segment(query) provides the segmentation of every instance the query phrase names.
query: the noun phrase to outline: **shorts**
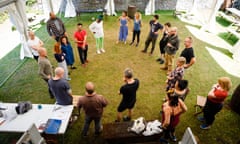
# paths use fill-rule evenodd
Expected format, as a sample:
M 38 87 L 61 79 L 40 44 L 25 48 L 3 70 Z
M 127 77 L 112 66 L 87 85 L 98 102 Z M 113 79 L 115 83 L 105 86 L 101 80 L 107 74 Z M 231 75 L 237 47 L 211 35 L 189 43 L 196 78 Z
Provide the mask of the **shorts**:
M 127 109 L 133 109 L 136 101 L 129 103 L 124 102 L 122 101 L 119 105 L 117 109 L 118 112 L 122 112 Z

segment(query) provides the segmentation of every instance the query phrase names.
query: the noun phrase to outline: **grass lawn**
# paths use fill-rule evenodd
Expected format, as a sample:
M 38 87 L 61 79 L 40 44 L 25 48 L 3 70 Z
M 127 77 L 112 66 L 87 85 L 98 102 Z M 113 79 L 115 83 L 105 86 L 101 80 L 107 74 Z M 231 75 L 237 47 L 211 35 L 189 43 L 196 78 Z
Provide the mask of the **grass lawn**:
M 103 118 L 103 123 L 114 122 L 116 115 L 116 109 L 121 99 L 118 93 L 120 87 L 123 83 L 123 70 L 128 67 L 134 69 L 134 74 L 140 81 L 140 87 L 138 91 L 136 107 L 135 108 L 133 118 L 137 118 L 141 116 L 148 120 L 160 119 L 159 111 L 161 110 L 162 100 L 165 96 L 165 88 L 166 72 L 159 69 L 161 65 L 154 61 L 158 58 L 159 52 L 159 48 L 157 43 L 153 56 L 149 56 L 140 52 L 143 49 L 145 41 L 149 31 L 148 21 L 153 17 L 149 16 L 143 16 L 143 25 L 141 35 L 141 41 L 138 48 L 125 45 L 121 43 L 115 44 L 118 37 L 118 28 L 117 17 L 107 17 L 104 22 L 105 41 L 105 47 L 106 53 L 101 55 L 96 55 L 95 43 L 95 39 L 88 29 L 88 25 L 92 22 L 91 18 L 97 14 L 82 14 L 79 20 L 75 18 L 64 19 L 68 34 L 72 43 L 74 49 L 76 70 L 71 71 L 71 79 L 70 84 L 75 95 L 84 95 L 84 86 L 87 81 L 94 81 L 97 93 L 104 95 L 108 99 L 109 104 L 105 110 Z M 181 121 L 176 130 L 177 137 L 180 139 L 187 127 L 191 127 L 194 134 L 200 139 L 200 143 L 205 144 L 218 144 L 224 141 L 224 143 L 235 144 L 240 140 L 239 136 L 240 128 L 240 116 L 233 112 L 229 108 L 224 107 L 221 112 L 217 114 L 216 119 L 210 130 L 202 130 L 199 128 L 200 122 L 193 115 L 195 111 L 194 105 L 196 104 L 196 96 L 201 95 L 206 96 L 212 85 L 217 82 L 217 79 L 222 76 L 227 76 L 232 79 L 233 85 L 230 95 L 240 81 L 239 79 L 228 74 L 218 65 L 205 48 L 207 44 L 194 38 L 193 45 L 197 59 L 197 63 L 185 72 L 185 79 L 189 80 L 189 86 L 191 90 L 185 101 L 188 108 L 187 112 L 181 116 Z M 0 89 L 0 100 L 7 102 L 14 102 L 26 100 L 30 100 L 34 103 L 54 103 L 54 100 L 50 99 L 47 91 L 47 87 L 44 81 L 37 75 L 38 66 L 34 59 L 28 59 L 21 67 Z M 81 68 L 78 53 L 72 37 L 78 22 L 82 22 L 84 27 L 88 31 L 89 57 L 90 64 L 85 68 Z M 78 143 L 85 144 L 100 144 L 104 142 L 101 137 L 97 138 L 92 137 L 93 129 L 90 129 L 90 136 L 84 139 L 80 136 L 84 120 L 83 113 L 80 118 L 73 126 L 68 128 L 65 135 L 64 142 L 68 144 L 74 144 Z M 177 26 L 179 30 L 179 36 L 181 40 L 180 49 L 177 53 L 177 57 L 184 47 L 183 44 L 184 38 L 190 34 L 185 27 L 185 24 L 172 16 L 172 11 L 165 12 L 160 11 L 160 23 L 171 22 L 172 26 Z M 47 37 L 45 25 L 36 32 L 38 36 L 45 41 L 45 46 L 48 50 L 49 59 L 56 68 L 57 64 L 53 56 L 53 45 L 55 41 Z M 10 143 L 12 138 L 16 138 L 16 134 L 0 134 L 0 143 Z M 128 43 L 130 43 L 132 37 L 131 28 L 129 29 Z M 227 104 L 231 97 L 229 96 L 226 102 Z

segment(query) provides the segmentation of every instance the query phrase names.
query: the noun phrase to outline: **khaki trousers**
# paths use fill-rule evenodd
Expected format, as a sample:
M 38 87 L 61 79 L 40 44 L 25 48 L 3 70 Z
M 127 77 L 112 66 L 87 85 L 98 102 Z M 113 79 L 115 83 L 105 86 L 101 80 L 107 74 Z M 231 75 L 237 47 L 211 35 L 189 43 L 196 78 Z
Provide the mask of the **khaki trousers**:
M 167 68 L 168 72 L 171 72 L 172 70 L 174 58 L 175 55 L 173 54 L 174 55 L 170 55 L 166 53 L 165 54 L 165 67 Z

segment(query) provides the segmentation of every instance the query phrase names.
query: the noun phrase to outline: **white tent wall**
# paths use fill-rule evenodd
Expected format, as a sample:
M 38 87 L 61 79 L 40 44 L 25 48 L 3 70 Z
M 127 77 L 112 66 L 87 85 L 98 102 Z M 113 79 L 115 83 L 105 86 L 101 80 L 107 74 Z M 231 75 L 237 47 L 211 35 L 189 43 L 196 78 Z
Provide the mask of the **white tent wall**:
M 25 1 L 21 0 L 17 0 L 13 2 L 3 6 L 2 4 L 1 7 L 1 11 L 5 10 L 6 12 L 7 10 L 13 23 L 13 25 L 15 25 L 17 30 L 19 31 L 20 35 L 21 44 L 20 59 L 24 59 L 24 57 L 28 57 L 32 58 L 31 50 L 28 48 L 27 43 L 27 26 L 28 26 L 26 14 L 25 9 Z
M 149 2 L 146 7 L 145 10 L 145 15 L 151 15 L 155 14 L 155 0 L 149 0 Z
M 49 18 L 49 14 L 50 12 L 54 12 L 56 14 L 59 12 L 60 6 L 63 1 L 64 0 L 42 0 L 43 9 L 44 13 L 44 16 L 46 20 Z
M 117 15 L 117 13 L 115 11 L 115 7 L 114 0 L 108 0 L 106 4 L 104 9 L 106 10 L 107 15 Z

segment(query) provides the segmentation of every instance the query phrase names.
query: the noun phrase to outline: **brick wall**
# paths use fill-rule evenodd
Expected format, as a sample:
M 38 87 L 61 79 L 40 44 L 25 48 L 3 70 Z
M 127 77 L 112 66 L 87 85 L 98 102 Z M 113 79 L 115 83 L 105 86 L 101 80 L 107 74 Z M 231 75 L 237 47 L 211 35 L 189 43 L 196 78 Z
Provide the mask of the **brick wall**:
M 98 9 L 103 9 L 107 1 L 108 0 L 73 0 L 73 3 L 78 11 L 95 11 Z M 128 5 L 132 5 L 136 6 L 138 10 L 143 11 L 144 11 L 147 4 L 149 0 L 114 0 L 115 4 L 115 10 L 118 11 L 127 10 L 128 6 Z M 171 10 L 175 9 L 176 1 L 178 0 L 155 0 L 155 4 L 156 10 Z

